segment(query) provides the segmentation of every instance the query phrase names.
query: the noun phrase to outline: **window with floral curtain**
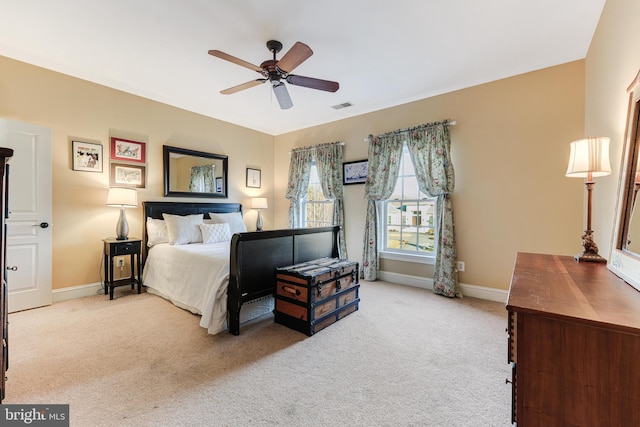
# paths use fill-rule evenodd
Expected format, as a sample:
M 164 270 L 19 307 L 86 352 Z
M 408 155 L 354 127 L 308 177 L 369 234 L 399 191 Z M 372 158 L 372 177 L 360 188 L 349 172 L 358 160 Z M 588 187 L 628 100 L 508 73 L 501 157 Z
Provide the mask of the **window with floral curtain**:
M 343 143 L 337 142 L 295 149 L 292 152 L 286 198 L 290 200 L 289 217 L 289 227 L 294 228 L 303 226 L 303 220 L 300 207 L 301 202 L 306 195 L 309 184 L 310 169 L 315 162 L 323 193 L 326 198 L 333 200 L 333 224 L 340 226 L 339 235 L 339 256 L 347 259 L 347 251 L 344 236 L 343 183 L 342 179 Z
M 405 141 L 409 149 L 420 191 L 425 193 L 436 199 L 434 215 L 435 235 L 435 264 L 433 282 L 433 289 L 435 293 L 451 297 L 461 297 L 458 280 L 457 261 L 453 216 L 453 209 L 450 196 L 454 188 L 454 171 L 450 156 L 450 122 L 446 121 L 426 125 L 369 138 L 369 173 L 365 186 L 365 197 L 368 201 L 365 225 L 363 257 L 363 279 L 376 281 L 378 273 L 378 238 L 377 233 L 379 225 L 375 202 L 388 199 L 392 193 L 397 180 L 400 156 Z

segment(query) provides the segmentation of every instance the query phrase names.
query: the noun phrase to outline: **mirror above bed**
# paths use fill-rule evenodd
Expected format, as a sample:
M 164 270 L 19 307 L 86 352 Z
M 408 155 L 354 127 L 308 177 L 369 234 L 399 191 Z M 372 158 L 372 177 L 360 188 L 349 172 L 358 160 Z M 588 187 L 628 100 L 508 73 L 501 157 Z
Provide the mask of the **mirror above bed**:
M 215 154 L 164 145 L 163 149 L 164 169 L 164 197 L 170 197 L 227 198 L 228 156 Z

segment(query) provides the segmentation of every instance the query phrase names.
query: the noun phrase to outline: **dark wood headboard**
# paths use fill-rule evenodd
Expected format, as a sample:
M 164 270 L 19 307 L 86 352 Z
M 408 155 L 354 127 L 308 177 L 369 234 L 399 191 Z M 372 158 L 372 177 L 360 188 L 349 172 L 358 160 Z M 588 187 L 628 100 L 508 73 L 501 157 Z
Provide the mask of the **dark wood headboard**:
M 146 201 L 142 203 L 143 205 L 143 214 L 142 233 L 143 245 L 142 249 L 143 263 L 146 258 L 148 237 L 146 230 L 146 224 L 147 218 L 163 219 L 162 213 L 177 215 L 203 214 L 205 219 L 208 219 L 208 213 L 227 213 L 238 212 L 242 213 L 242 205 L 238 203 L 209 203 L 187 202 Z

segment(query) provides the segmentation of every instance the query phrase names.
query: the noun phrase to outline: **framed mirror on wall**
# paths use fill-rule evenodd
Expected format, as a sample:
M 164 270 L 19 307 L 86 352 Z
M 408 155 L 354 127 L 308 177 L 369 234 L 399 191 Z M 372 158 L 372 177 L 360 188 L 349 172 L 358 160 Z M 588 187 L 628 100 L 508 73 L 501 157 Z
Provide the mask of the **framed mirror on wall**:
M 164 184 L 164 197 L 170 197 L 227 198 L 228 156 L 209 153 L 164 145 L 163 150 Z
M 618 198 L 615 211 L 616 223 L 613 232 L 608 268 L 635 288 L 640 290 L 640 207 L 637 195 L 640 188 L 640 169 L 639 165 L 640 153 L 640 137 L 639 132 L 640 126 L 640 70 L 628 88 L 629 96 L 628 112 L 618 190 Z

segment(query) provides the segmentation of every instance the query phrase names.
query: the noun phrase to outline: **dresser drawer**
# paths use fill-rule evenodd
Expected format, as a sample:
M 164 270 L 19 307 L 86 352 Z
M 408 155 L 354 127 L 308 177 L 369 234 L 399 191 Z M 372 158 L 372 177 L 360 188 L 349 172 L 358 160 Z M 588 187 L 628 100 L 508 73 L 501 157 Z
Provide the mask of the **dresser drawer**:
M 126 255 L 134 253 L 138 253 L 140 250 L 140 241 L 132 242 L 120 243 L 116 245 L 113 245 L 113 255 Z

